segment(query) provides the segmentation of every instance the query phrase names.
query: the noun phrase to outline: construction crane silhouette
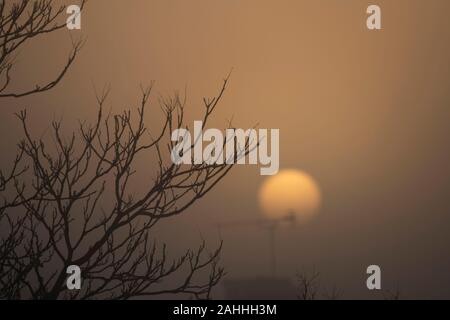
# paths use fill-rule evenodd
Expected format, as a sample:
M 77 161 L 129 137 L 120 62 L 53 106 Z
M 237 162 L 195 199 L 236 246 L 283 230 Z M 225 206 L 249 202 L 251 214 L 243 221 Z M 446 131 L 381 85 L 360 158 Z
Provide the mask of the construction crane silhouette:
M 222 228 L 223 229 L 237 228 L 254 227 L 258 227 L 267 228 L 269 236 L 270 250 L 271 277 L 276 278 L 276 271 L 277 267 L 276 260 L 276 231 L 281 224 L 288 223 L 294 226 L 297 220 L 294 210 L 291 210 L 287 215 L 276 219 L 257 219 L 249 220 L 233 221 L 219 224 L 218 226 L 220 236 Z

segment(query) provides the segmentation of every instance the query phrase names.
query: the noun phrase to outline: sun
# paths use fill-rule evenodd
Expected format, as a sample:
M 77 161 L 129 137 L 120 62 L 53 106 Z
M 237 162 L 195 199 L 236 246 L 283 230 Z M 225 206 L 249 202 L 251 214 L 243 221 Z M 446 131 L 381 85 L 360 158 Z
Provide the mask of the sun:
M 291 214 L 295 214 L 297 219 L 302 220 L 307 220 L 316 214 L 320 208 L 321 200 L 321 193 L 318 185 L 312 177 L 303 171 L 292 169 L 287 169 L 281 171 L 276 175 L 269 178 L 264 182 L 259 191 L 259 203 L 264 215 L 271 219 L 278 219 L 283 218 Z

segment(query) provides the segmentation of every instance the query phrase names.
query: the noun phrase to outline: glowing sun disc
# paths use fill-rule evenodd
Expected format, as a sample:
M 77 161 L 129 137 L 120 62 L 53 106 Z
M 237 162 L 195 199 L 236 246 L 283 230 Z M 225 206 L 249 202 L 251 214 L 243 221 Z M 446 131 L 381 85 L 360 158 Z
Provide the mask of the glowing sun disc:
M 319 209 L 321 201 L 321 192 L 316 182 L 311 176 L 300 170 L 289 169 L 280 171 L 278 174 L 269 178 L 264 182 L 259 191 L 259 203 L 263 212 L 268 218 L 275 219 L 283 218 L 294 213 L 299 220 L 304 220 L 314 215 Z

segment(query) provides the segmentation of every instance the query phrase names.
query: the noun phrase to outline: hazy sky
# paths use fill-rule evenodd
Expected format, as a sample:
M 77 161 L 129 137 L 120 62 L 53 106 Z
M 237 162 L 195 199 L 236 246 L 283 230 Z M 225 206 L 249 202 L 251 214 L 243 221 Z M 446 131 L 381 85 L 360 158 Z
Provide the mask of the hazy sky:
M 381 265 L 385 290 L 399 288 L 404 298 L 450 298 L 450 233 L 450 150 L 448 146 L 450 110 L 450 25 L 448 0 L 398 0 L 394 1 L 328 0 L 97 0 L 89 2 L 82 16 L 82 30 L 70 33 L 75 38 L 83 36 L 86 43 L 73 67 L 59 86 L 47 93 L 19 100 L 2 100 L 0 134 L 1 160 L 2 165 L 13 158 L 12 151 L 20 134 L 18 122 L 14 121 L 13 112 L 28 107 L 35 132 L 42 135 L 51 120 L 63 118 L 71 126 L 75 120 L 93 117 L 96 110 L 93 85 L 100 88 L 109 83 L 112 88 L 109 104 L 114 111 L 136 106 L 139 100 L 139 86 L 155 80 L 153 107 L 157 112 L 157 97 L 187 88 L 189 122 L 200 116 L 203 96 L 213 96 L 220 87 L 222 79 L 233 69 L 229 87 L 211 125 L 222 129 L 232 116 L 237 127 L 248 128 L 258 123 L 261 128 L 280 128 L 280 168 L 298 168 L 315 177 L 323 193 L 323 207 L 315 219 L 304 225 L 279 229 L 277 236 L 279 274 L 292 278 L 296 270 L 316 268 L 323 276 L 322 282 L 327 286 L 337 285 L 344 298 L 371 297 L 365 286 L 366 267 L 371 264 Z M 162 225 L 158 234 L 176 248 L 184 248 L 190 243 L 198 243 L 201 234 L 214 245 L 219 238 L 216 225 L 226 221 L 259 218 L 257 191 L 263 180 L 257 167 L 239 166 L 211 194 L 182 216 Z M 223 261 L 230 278 L 269 274 L 267 230 L 256 228 L 221 230 L 225 245 Z M 14 82 L 20 89 L 35 84 L 36 79 L 49 79 L 59 70 L 70 48 L 69 32 L 63 31 L 22 49 Z M 383 30 L 374 32 L 366 30 L 366 7 L 373 2 L 381 6 Z M 179 235 L 180 225 L 186 233 Z

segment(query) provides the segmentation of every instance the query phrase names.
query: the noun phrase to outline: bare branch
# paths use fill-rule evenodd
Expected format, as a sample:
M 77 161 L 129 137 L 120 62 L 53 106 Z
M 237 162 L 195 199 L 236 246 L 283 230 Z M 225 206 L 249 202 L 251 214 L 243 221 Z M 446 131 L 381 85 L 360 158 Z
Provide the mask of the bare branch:
M 118 114 L 104 114 L 104 107 L 109 89 L 97 96 L 98 111 L 96 121 L 90 125 L 80 121 L 78 132 L 65 136 L 61 122 L 52 122 L 52 145 L 43 138 L 35 139 L 29 128 L 26 111 L 16 114 L 23 127 L 24 138 L 18 145 L 18 155 L 10 171 L 0 174 L 0 184 L 3 200 L 0 206 L 0 228 L 8 230 L 0 235 L 0 298 L 88 299 L 99 298 L 128 299 L 141 296 L 150 297 L 163 294 L 183 294 L 206 299 L 211 298 L 211 291 L 225 274 L 219 263 L 222 245 L 209 253 L 204 241 L 197 250 L 188 250 L 181 257 L 171 257 L 165 244 L 158 244 L 151 234 L 160 220 L 172 218 L 184 212 L 216 186 L 233 167 L 228 164 L 196 164 L 181 166 L 167 161 L 169 156 L 163 150 L 172 148 L 171 129 L 183 127 L 185 100 L 177 96 L 160 100 L 164 116 L 161 127 L 153 132 L 145 124 L 145 113 L 152 87 L 143 89 L 139 105 L 135 114 L 128 110 Z M 139 157 L 157 158 L 155 178 L 139 194 L 132 190 Z M 69 292 L 65 289 L 66 266 L 79 265 L 83 271 L 83 287 L 81 291 Z M 208 120 L 224 93 L 228 79 L 226 79 L 218 95 L 208 100 L 202 119 Z
M 17 98 L 39 93 L 47 91 L 55 87 L 63 78 L 75 60 L 82 46 L 82 41 L 74 42 L 72 50 L 65 64 L 57 76 L 52 80 L 42 85 L 37 85 L 33 88 L 22 92 L 7 92 L 12 80 L 11 72 L 15 63 L 15 59 L 20 48 L 31 40 L 45 34 L 56 32 L 66 26 L 65 16 L 66 6 L 56 6 L 54 0 L 18 0 L 7 5 L 5 0 L 0 3 L 0 98 L 12 97 Z M 87 0 L 82 0 L 80 6 L 83 10 Z

